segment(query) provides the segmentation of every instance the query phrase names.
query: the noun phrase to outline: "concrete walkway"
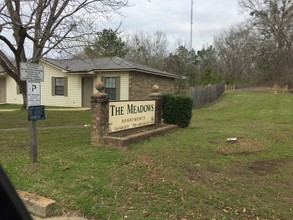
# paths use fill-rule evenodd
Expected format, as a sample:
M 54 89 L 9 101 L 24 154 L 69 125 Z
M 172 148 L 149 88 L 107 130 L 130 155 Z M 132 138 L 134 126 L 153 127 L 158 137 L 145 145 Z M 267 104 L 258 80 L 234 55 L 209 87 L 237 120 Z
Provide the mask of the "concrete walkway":
M 90 108 L 83 107 L 79 108 L 46 108 L 45 106 L 45 110 L 48 111 L 83 111 L 90 110 Z M 21 109 L 1 109 L 0 107 L 0 112 L 9 112 L 14 111 L 18 111 Z
M 83 107 L 79 108 L 45 108 L 45 110 L 52 111 L 82 111 L 89 110 L 91 109 L 86 107 Z
M 0 109 L 0 112 L 7 112 L 18 111 L 20 109 Z

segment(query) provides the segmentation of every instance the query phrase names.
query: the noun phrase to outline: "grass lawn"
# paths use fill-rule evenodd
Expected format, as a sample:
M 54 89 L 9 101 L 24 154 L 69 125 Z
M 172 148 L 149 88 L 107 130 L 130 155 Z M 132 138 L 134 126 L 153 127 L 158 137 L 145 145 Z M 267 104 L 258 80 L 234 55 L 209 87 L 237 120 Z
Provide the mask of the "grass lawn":
M 90 123 L 90 111 L 46 111 L 46 120 L 37 122 L 38 130 L 38 145 L 39 155 L 37 164 L 30 164 L 28 154 L 29 137 L 28 130 L 6 130 L 13 127 L 27 127 L 27 111 L 0 112 L 0 130 L 1 134 L 0 139 L 0 162 L 17 189 L 24 190 L 57 200 L 57 215 L 65 211 L 75 211 L 89 218 L 98 219 L 243 219 L 293 219 L 293 94 L 254 93 L 236 92 L 223 95 L 218 101 L 199 109 L 194 110 L 191 125 L 185 129 L 178 129 L 160 137 L 155 137 L 130 146 L 127 150 L 123 151 L 111 148 L 90 146 L 90 128 L 53 128 L 45 129 L 41 127 L 64 125 L 82 125 Z M 237 143 L 227 143 L 226 138 L 237 137 Z

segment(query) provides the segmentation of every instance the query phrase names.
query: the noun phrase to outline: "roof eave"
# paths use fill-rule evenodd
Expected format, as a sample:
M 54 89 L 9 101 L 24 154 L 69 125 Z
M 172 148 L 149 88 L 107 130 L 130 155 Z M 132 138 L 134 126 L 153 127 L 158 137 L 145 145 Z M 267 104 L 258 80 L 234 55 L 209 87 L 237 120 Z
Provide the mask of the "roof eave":
M 62 67 L 52 63 L 52 62 L 47 61 L 42 59 L 41 62 L 43 62 L 60 70 L 65 73 L 68 73 L 69 71 L 67 69 L 63 68 Z
M 135 69 L 132 69 L 132 71 L 137 71 L 145 73 L 150 74 L 161 76 L 164 76 L 165 77 L 177 79 L 177 78 L 179 79 L 180 77 L 179 76 L 177 77 L 176 75 L 172 75 L 167 73 L 161 72 L 156 72 L 144 70 L 138 69 L 133 68 Z
M 129 68 L 125 69 L 100 69 L 88 71 L 69 71 L 68 74 L 73 75 L 84 74 L 93 75 L 102 72 L 140 72 L 155 75 L 162 76 L 175 79 L 179 79 L 180 78 L 179 76 L 166 74 L 162 72 L 155 72 L 151 71 L 143 70 L 136 68 Z

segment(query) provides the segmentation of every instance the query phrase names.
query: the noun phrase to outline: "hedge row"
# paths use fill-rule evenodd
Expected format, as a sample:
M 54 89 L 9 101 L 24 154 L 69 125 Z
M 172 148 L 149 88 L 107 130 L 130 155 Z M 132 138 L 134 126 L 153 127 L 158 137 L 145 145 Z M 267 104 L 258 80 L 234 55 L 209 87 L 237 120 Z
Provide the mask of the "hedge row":
M 192 115 L 192 100 L 190 97 L 176 94 L 164 94 L 162 97 L 162 117 L 164 121 L 164 123 L 169 124 L 173 124 L 177 125 L 182 128 L 187 127 L 190 123 L 190 122 Z

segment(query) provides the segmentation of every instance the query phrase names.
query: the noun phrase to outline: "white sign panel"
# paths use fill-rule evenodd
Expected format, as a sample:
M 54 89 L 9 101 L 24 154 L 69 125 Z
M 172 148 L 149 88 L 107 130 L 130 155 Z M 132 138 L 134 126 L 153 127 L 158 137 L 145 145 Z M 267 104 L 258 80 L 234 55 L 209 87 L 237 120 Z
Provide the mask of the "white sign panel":
M 25 63 L 21 62 L 20 65 L 20 78 L 22 81 L 35 82 L 43 82 L 44 80 L 44 69 L 43 65 L 31 63 Z
M 155 124 L 155 101 L 123 101 L 119 102 L 109 102 L 109 133 L 140 127 Z
M 35 83 L 27 82 L 27 106 L 36 106 L 41 105 L 41 88 L 40 83 Z

